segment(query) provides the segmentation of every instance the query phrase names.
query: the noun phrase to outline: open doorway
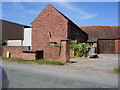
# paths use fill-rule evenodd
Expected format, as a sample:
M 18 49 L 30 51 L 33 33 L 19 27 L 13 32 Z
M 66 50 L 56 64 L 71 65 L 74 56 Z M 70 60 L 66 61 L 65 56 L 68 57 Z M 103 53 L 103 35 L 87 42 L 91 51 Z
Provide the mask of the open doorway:
M 36 51 L 36 57 L 37 61 L 39 59 L 44 59 L 44 51 L 42 50 L 38 50 L 40 51 Z

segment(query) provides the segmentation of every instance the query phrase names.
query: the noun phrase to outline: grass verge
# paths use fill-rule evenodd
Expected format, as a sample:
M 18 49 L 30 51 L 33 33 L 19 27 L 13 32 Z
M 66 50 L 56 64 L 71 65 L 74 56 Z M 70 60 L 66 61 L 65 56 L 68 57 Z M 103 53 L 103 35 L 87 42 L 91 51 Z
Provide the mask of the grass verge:
M 53 61 L 41 60 L 29 60 L 21 59 L 7 58 L 3 57 L 2 59 L 6 61 L 15 62 L 27 64 L 35 63 L 36 64 L 41 64 L 54 65 L 64 65 L 64 63 L 62 62 L 57 61 Z
M 90 57 L 73 57 L 73 59 L 90 59 Z
M 117 73 L 120 73 L 120 67 L 116 68 L 114 68 L 113 71 Z

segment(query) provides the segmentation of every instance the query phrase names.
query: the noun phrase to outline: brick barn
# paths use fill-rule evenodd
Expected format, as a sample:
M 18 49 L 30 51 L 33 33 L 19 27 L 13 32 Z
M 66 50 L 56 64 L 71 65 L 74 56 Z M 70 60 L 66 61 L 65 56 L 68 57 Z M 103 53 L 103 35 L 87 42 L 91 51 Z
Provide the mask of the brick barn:
M 120 28 L 117 26 L 81 26 L 80 28 L 88 34 L 88 38 L 89 38 L 87 42 L 94 45 L 96 48 L 97 46 L 97 53 L 109 54 L 114 53 L 120 53 Z
M 37 56 L 37 59 L 40 59 L 42 57 L 46 59 L 47 60 L 55 60 L 62 61 L 64 62 L 69 61 L 69 55 L 70 39 L 73 40 L 77 40 L 77 42 L 86 42 L 88 38 L 88 35 L 83 31 L 69 19 L 55 8 L 52 5 L 48 4 L 46 8 L 40 13 L 32 23 L 32 50 L 42 51 L 38 54 L 42 56 Z
M 119 30 L 118 26 L 83 26 L 79 27 L 75 24 L 68 18 L 51 5 L 49 3 L 40 14 L 35 18 L 31 24 L 32 24 L 32 44 L 30 48 L 28 47 L 21 46 L 19 47 L 4 47 L 3 50 L 3 56 L 6 57 L 6 52 L 10 52 L 12 58 L 18 58 L 30 60 L 44 59 L 47 60 L 54 61 L 69 62 L 70 52 L 70 44 L 70 40 L 74 40 L 78 42 L 79 43 L 88 43 L 95 46 L 97 49 L 97 53 L 102 53 L 106 54 L 113 53 L 120 53 L 120 28 Z M 73 53 L 72 57 L 74 56 L 74 53 L 74 52 L 71 52 L 72 53 Z

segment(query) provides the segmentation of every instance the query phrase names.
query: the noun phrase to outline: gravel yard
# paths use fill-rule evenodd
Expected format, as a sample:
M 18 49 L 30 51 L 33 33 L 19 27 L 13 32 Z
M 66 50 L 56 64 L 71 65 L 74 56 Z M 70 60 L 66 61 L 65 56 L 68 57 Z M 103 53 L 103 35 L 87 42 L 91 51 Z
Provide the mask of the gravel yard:
M 74 61 L 78 63 L 73 64 L 72 67 L 75 67 L 77 70 L 78 68 L 83 69 L 84 73 L 90 71 L 90 73 L 89 74 L 93 72 L 94 75 L 94 72 L 98 72 L 96 73 L 101 75 L 102 74 L 103 74 L 118 75 L 116 74 L 112 71 L 113 68 L 117 68 L 118 66 L 119 55 L 117 54 L 99 54 L 99 56 L 98 54 L 99 58 L 93 59 L 71 59 L 71 61 Z
M 99 75 L 101 76 L 102 75 L 116 76 L 119 75 L 113 72 L 113 68 L 117 68 L 118 66 L 118 54 L 99 54 L 99 58 L 93 59 L 70 59 L 71 62 L 76 62 L 74 63 L 69 63 L 63 66 L 55 65 L 35 65 L 33 64 L 32 66 L 38 67 L 43 70 L 48 70 L 55 71 L 64 72 L 73 73 L 84 74 L 89 75 L 87 74 L 92 75 L 96 75 L 94 76 Z
M 116 54 L 101 54 L 100 53 L 99 58 L 95 59 L 72 59 L 69 61 L 75 62 L 77 63 L 70 63 L 66 65 L 62 66 L 54 66 L 50 65 L 52 66 L 46 65 L 40 65 L 39 67 L 39 65 L 37 66 L 44 70 L 49 70 L 47 69 L 52 70 L 62 72 L 74 73 L 90 75 L 96 75 L 94 76 L 98 75 L 102 76 L 100 75 L 108 75 L 113 77 L 113 76 L 117 77 L 115 76 L 119 75 L 113 72 L 113 68 L 117 68 L 118 66 L 118 55 Z
M 72 59 L 70 60 L 78 63 L 69 63 L 63 66 L 55 65 L 46 65 L 28 64 L 22 64 L 15 62 L 11 62 L 3 61 L 2 64 L 6 71 L 8 75 L 8 77 L 11 83 L 10 82 L 10 87 L 21 87 L 19 86 L 23 85 L 23 87 L 33 87 L 33 82 L 34 84 L 35 82 L 34 87 L 40 87 L 40 85 L 42 85 L 41 87 L 71 87 L 88 88 L 92 87 L 97 88 L 99 87 L 104 88 L 111 88 L 118 87 L 118 74 L 113 72 L 112 69 L 118 66 L 118 55 L 110 54 L 112 55 L 108 54 L 104 55 L 100 54 L 98 59 Z M 50 86 L 45 84 L 49 84 L 45 82 L 49 82 Z M 23 83 L 23 79 L 24 81 L 26 83 Z M 75 81 L 74 82 L 74 83 L 71 82 Z M 39 82 L 39 83 L 35 83 L 37 82 Z M 20 78 L 19 80 L 17 79 Z M 30 82 L 32 83 L 27 83 Z M 56 84 L 57 86 L 54 85 Z M 30 77 L 32 78 L 29 78 Z M 35 79 L 36 78 L 38 79 Z M 19 81 L 20 80 L 22 81 Z M 65 83 L 67 84 L 64 84 Z

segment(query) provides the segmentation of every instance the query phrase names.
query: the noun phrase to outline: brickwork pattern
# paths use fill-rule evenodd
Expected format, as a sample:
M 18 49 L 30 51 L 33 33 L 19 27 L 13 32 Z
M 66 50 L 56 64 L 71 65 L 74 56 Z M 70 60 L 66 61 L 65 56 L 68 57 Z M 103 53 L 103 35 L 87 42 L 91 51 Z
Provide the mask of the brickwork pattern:
M 115 40 L 115 53 L 118 54 L 119 53 L 120 55 L 120 40 Z
M 68 24 L 68 30 L 69 28 L 68 33 L 68 38 L 70 38 L 72 40 L 78 40 L 76 41 L 83 43 L 81 42 L 85 42 L 89 39 L 88 38 L 87 32 L 86 34 L 83 30 L 82 32 L 82 29 L 81 29 L 76 25 L 72 22 L 70 20 Z
M 70 58 L 73 58 L 74 56 L 74 50 L 70 50 Z
M 29 46 L 4 46 L 3 49 L 3 55 L 1 56 L 6 57 L 7 57 L 7 52 L 11 53 L 10 54 L 10 57 L 13 58 L 22 59 L 31 60 L 35 60 L 36 58 L 36 54 L 34 53 L 24 53 L 21 51 L 25 50 L 29 50 Z
M 70 45 L 69 41 L 62 41 L 61 44 L 61 46 L 47 46 L 45 47 L 45 51 L 44 55 L 45 53 L 45 58 L 46 60 L 55 61 L 65 62 L 69 61 L 69 45 Z
M 32 25 L 32 49 L 35 50 L 42 50 L 40 49 L 44 50 L 45 46 L 49 43 L 50 39 L 50 33 L 51 35 L 51 41 L 57 42 L 58 44 L 60 43 L 60 39 L 68 38 L 67 37 L 67 19 L 66 19 L 54 8 L 50 5 L 48 5 L 40 14 L 33 22 Z
M 47 60 L 51 60 L 64 62 L 69 61 L 69 57 L 70 53 L 69 54 L 70 42 L 68 41 L 61 41 L 61 39 L 78 39 L 80 43 L 81 42 L 85 41 L 87 38 L 88 37 L 86 33 L 84 32 L 70 20 L 62 14 L 52 6 L 50 5 L 48 5 L 38 16 L 32 23 L 32 50 L 44 50 L 44 58 Z M 61 45 L 61 47 L 57 47 L 53 45 L 51 47 L 49 44 L 50 41 L 56 42 L 57 44 Z M 76 35 L 75 35 L 77 33 L 77 38 L 76 36 L 75 38 Z M 71 33 L 75 33 L 75 34 L 73 34 Z

